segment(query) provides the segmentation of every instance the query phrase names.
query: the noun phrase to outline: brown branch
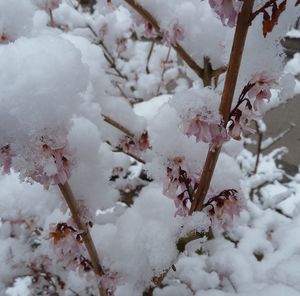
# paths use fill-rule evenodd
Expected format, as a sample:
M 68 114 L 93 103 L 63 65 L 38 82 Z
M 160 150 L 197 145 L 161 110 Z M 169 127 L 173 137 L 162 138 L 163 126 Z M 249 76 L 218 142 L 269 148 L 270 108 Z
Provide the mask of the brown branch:
M 152 41 L 151 44 L 147 58 L 146 69 L 146 73 L 149 74 L 150 74 L 149 65 L 150 60 L 152 55 L 155 43 L 155 41 Z
M 120 70 L 118 69 L 116 64 L 115 59 L 108 49 L 103 40 L 98 40 L 98 41 L 94 43 L 101 46 L 103 50 L 103 54 L 105 58 L 110 65 L 112 69 L 116 72 L 118 76 L 126 80 L 128 80 L 128 78 L 126 75 L 122 74 Z M 94 37 L 98 39 L 99 37 L 95 30 L 93 28 L 90 24 L 86 23 L 86 28 L 88 28 L 94 36 Z
M 191 69 L 193 69 L 200 78 L 203 79 L 204 70 L 199 66 L 180 44 L 176 42 L 176 43 L 172 45 L 172 46 L 179 56 L 188 64 Z M 150 23 L 157 33 L 161 34 L 161 29 L 156 19 L 146 10 L 134 0 L 123 0 L 130 6 L 138 13 L 148 22 Z
M 80 210 L 76 200 L 69 184 L 67 182 L 64 184 L 57 184 L 71 212 L 74 221 L 80 231 L 82 231 L 82 238 L 85 246 L 89 255 L 95 274 L 100 277 L 105 274 L 102 267 L 93 241 L 90 233 L 88 225 L 82 221 L 80 214 Z M 99 296 L 106 296 L 106 293 L 100 286 L 99 291 Z
M 223 93 L 219 110 L 223 118 L 225 127 L 229 118 L 229 117 L 238 75 L 242 58 L 244 48 L 249 26 L 250 26 L 251 16 L 254 3 L 254 0 L 248 0 L 243 2 L 243 6 L 238 18 L 237 24 L 232 47 L 229 64 L 225 81 Z M 190 213 L 191 214 L 195 211 L 202 210 L 204 201 L 209 188 L 214 171 L 222 145 L 220 145 L 213 150 L 209 150 L 200 179 L 198 188 L 191 206 Z
M 131 157 L 139 162 L 143 164 L 147 164 L 146 163 L 144 160 L 137 156 L 129 152 L 124 151 L 121 147 L 117 147 L 115 148 L 111 151 L 116 152 L 120 152 L 125 154 Z
M 108 116 L 107 115 L 101 114 L 105 122 L 109 124 L 117 129 L 121 131 L 131 138 L 134 138 L 134 134 L 129 130 L 125 127 L 119 123 L 112 119 Z

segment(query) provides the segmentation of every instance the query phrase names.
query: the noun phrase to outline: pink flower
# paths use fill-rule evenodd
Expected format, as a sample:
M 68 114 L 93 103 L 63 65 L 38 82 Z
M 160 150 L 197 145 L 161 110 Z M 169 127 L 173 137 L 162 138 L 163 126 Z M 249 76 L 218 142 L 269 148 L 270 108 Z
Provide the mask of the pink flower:
M 78 270 L 86 273 L 92 271 L 92 265 L 90 261 L 84 256 L 85 249 L 82 243 L 82 237 L 79 230 L 71 226 L 66 223 L 59 223 L 50 226 L 49 238 L 52 239 L 53 245 L 54 250 L 58 261 L 63 262 L 65 266 L 74 271 Z
M 236 24 L 237 17 L 241 7 L 241 1 L 233 0 L 209 0 L 209 4 L 213 9 L 219 16 L 220 17 L 223 24 L 223 25 L 227 25 L 230 27 L 234 27 Z
M 201 115 L 197 114 L 189 123 L 185 133 L 189 136 L 195 136 L 198 143 L 200 141 L 211 144 L 211 146 L 219 145 L 228 140 L 228 136 L 225 128 L 218 122 L 211 121 L 207 120 L 201 118 Z
M 179 41 L 182 41 L 184 38 L 184 30 L 179 24 L 175 23 L 171 28 L 172 29 L 162 31 L 163 35 L 163 40 L 166 44 L 170 45 L 174 45 L 175 44 Z
M 147 22 L 143 25 L 145 26 L 145 31 L 144 29 L 143 35 L 147 38 L 151 39 L 152 38 L 156 38 L 158 34 L 157 33 L 151 24 L 152 23 Z
M 120 146 L 123 151 L 138 156 L 143 152 L 149 148 L 148 134 L 145 130 L 139 138 L 131 138 L 127 136 L 120 140 Z
M 174 201 L 177 210 L 175 214 L 176 215 L 184 216 L 188 215 L 191 198 L 190 194 L 191 195 L 194 191 L 197 186 L 196 178 L 197 177 L 193 175 L 185 162 L 183 157 L 176 157 L 172 160 L 169 160 L 167 166 L 167 172 L 166 177 L 163 181 L 164 185 L 164 189 L 163 193 Z
M 249 127 L 249 125 L 251 121 L 252 112 L 246 108 L 242 111 L 238 109 L 233 113 L 229 121 L 228 126 L 228 132 L 229 136 L 236 140 L 240 140 L 242 131 L 247 131 L 251 133 L 255 133 L 255 130 Z
M 32 159 L 31 164 L 27 170 L 26 176 L 39 183 L 43 185 L 46 189 L 52 184 L 56 185 L 59 184 L 64 184 L 70 177 L 73 164 L 73 160 L 70 152 L 67 145 L 59 148 L 51 148 L 47 143 L 41 143 L 37 150 L 36 154 L 34 159 Z
M 255 75 L 244 88 L 239 98 L 236 106 L 231 112 L 227 127 L 229 135 L 233 138 L 237 140 L 241 139 L 240 135 L 243 130 L 246 130 L 252 133 L 256 132 L 249 127 L 251 120 L 260 118 L 263 114 L 263 110 L 262 107 L 265 100 L 269 101 L 271 97 L 271 93 L 270 88 L 275 84 L 275 80 L 271 76 L 271 75 L 265 72 L 263 72 Z
M 250 84 L 254 84 L 248 93 L 249 98 L 251 99 L 255 98 L 253 105 L 254 109 L 254 110 L 258 111 L 262 114 L 262 108 L 261 108 L 264 99 L 268 101 L 269 101 L 271 97 L 271 93 L 270 89 L 275 83 L 274 79 L 270 77 L 271 76 L 267 73 L 264 72 L 257 74 L 251 79 Z
M 185 191 L 178 195 L 174 201 L 175 202 L 175 206 L 177 209 L 176 213 L 175 211 L 175 216 L 179 215 L 180 216 L 188 216 L 189 212 L 190 206 L 188 206 L 190 202 L 190 198 L 186 191 Z
M 224 190 L 219 194 L 209 199 L 203 206 L 208 210 L 208 214 L 211 219 L 213 223 L 219 225 L 225 229 L 231 224 L 235 217 L 238 217 L 243 208 L 243 204 L 237 195 L 238 192 L 234 189 L 227 189 L 229 190 Z
M 99 286 L 105 290 L 107 296 L 112 295 L 114 295 L 115 290 L 118 283 L 119 277 L 118 279 L 118 274 L 114 272 L 115 273 L 106 273 L 105 275 L 101 276 L 99 282 Z

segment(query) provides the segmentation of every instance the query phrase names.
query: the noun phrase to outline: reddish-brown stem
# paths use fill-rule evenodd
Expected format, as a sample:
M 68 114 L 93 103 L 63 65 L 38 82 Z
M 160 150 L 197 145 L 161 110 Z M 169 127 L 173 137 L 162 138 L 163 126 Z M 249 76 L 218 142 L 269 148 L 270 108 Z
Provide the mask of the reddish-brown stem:
M 79 207 L 69 184 L 67 181 L 65 184 L 57 184 L 71 212 L 74 221 L 80 231 L 82 231 L 82 238 L 85 246 L 90 257 L 95 274 L 100 277 L 105 274 L 102 267 L 93 241 L 90 233 L 88 225 L 82 220 Z M 99 296 L 106 296 L 106 292 L 101 288 L 99 288 Z
M 219 110 L 224 120 L 225 127 L 229 119 L 232 102 L 237 80 L 245 44 L 248 29 L 251 23 L 251 18 L 254 0 L 244 1 L 242 9 L 238 17 L 238 19 L 235 33 L 231 52 L 229 64 L 225 81 L 223 93 Z M 208 152 L 203 170 L 200 179 L 198 188 L 196 192 L 191 206 L 190 213 L 191 214 L 195 211 L 202 210 L 204 201 L 208 191 L 214 171 L 218 158 L 222 146 L 220 145 L 214 149 Z

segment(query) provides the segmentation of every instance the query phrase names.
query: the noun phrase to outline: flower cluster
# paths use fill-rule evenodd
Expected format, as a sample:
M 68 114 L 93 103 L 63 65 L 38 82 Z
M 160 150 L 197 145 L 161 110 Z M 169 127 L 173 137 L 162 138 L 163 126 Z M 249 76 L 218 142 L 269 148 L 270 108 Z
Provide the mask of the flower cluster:
M 90 272 L 92 269 L 92 263 L 83 255 L 84 251 L 82 235 L 84 235 L 78 230 L 71 226 L 66 223 L 60 223 L 51 226 L 51 230 L 49 235 L 53 242 L 53 244 L 57 258 L 72 270 L 79 270 L 85 272 Z
M 109 296 L 114 295 L 118 282 L 119 278 L 117 273 L 106 273 L 106 274 L 100 277 L 98 285 L 104 289 L 107 296 Z
M 190 205 L 194 192 L 198 185 L 196 181 L 198 179 L 191 172 L 191 171 L 185 162 L 183 157 L 176 157 L 173 159 L 168 161 L 166 177 L 164 181 L 164 194 L 173 200 L 177 209 L 176 214 L 174 215 L 187 216 L 188 214 Z
M 271 97 L 271 93 L 270 88 L 275 84 L 275 80 L 267 73 L 263 72 L 255 75 L 244 88 L 239 98 L 236 106 L 231 112 L 227 128 L 230 136 L 234 139 L 240 140 L 242 131 L 248 131 L 252 133 L 254 130 L 249 127 L 250 120 L 259 118 L 263 115 L 263 111 L 262 107 L 265 101 L 269 101 Z
M 213 9 L 219 16 L 224 26 L 225 25 L 226 25 L 230 27 L 234 27 L 236 24 L 237 17 L 241 7 L 241 1 L 233 0 L 209 0 L 210 5 Z
M 198 114 L 190 120 L 186 130 L 185 133 L 189 136 L 195 136 L 197 142 L 200 141 L 207 143 L 209 143 L 212 147 L 215 145 L 219 145 L 228 140 L 228 136 L 226 130 L 223 125 L 219 122 L 218 121 L 208 120 L 207 118 L 203 117 L 199 114 Z
M 34 295 L 58 295 L 58 293 L 64 291 L 64 290 L 66 286 L 65 282 L 62 280 L 60 276 L 47 271 L 44 264 L 39 264 L 35 262 L 32 262 L 29 267 L 31 271 L 32 275 L 32 286 L 34 290 Z M 49 262 L 49 258 L 47 258 L 48 260 Z M 41 259 L 42 261 L 42 258 L 38 258 Z
M 149 148 L 149 143 L 148 134 L 145 130 L 145 132 L 143 132 L 141 136 L 136 138 L 128 137 L 130 136 L 125 136 L 120 142 L 120 147 L 124 152 L 138 156 L 147 149 Z
M 58 148 L 52 147 L 45 143 L 41 143 L 41 145 L 39 145 L 36 157 L 32 162 L 32 167 L 28 169 L 26 175 L 31 179 L 41 184 L 47 189 L 51 184 L 57 185 L 58 184 L 64 184 L 70 178 L 71 174 L 72 164 L 73 164 L 72 157 L 67 145 Z
M 223 191 L 217 195 L 210 198 L 208 200 L 203 206 L 208 210 L 208 214 L 214 224 L 220 225 L 224 228 L 231 224 L 234 218 L 238 216 L 243 208 L 242 201 L 237 197 L 238 192 L 234 189 L 228 189 Z

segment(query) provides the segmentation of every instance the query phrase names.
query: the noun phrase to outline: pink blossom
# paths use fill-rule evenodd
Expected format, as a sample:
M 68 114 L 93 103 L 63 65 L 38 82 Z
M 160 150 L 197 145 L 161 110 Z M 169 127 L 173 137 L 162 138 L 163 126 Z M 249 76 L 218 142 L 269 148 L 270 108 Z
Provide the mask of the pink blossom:
M 99 286 L 105 290 L 107 296 L 111 296 L 114 295 L 118 282 L 119 278 L 118 279 L 118 274 L 114 272 L 115 273 L 106 273 L 105 275 L 101 276 L 99 282 Z
M 88 272 L 92 270 L 92 265 L 90 261 L 83 256 L 85 249 L 82 243 L 82 239 L 80 235 L 80 231 L 69 225 L 65 223 L 60 223 L 56 224 L 50 225 L 50 231 L 49 236 L 52 240 L 55 253 L 58 261 L 63 262 L 65 266 L 74 271 L 78 270 L 84 272 Z
M 120 140 L 120 145 L 121 149 L 125 152 L 130 153 L 136 156 L 138 156 L 143 152 L 149 148 L 148 134 L 147 132 L 143 132 L 141 136 L 137 138 L 132 138 L 127 136 Z
M 252 88 L 249 90 L 248 94 L 250 98 L 251 99 L 255 98 L 253 105 L 254 109 L 254 110 L 258 111 L 262 114 L 262 108 L 261 108 L 264 99 L 268 101 L 269 101 L 271 97 L 271 93 L 270 89 L 275 83 L 274 79 L 270 77 L 271 76 L 267 73 L 264 72 L 257 74 L 251 79 L 250 84 L 253 84 Z
M 234 189 L 227 189 L 229 190 L 224 190 L 216 196 L 210 198 L 203 206 L 208 210 L 208 214 L 214 224 L 220 225 L 222 227 L 226 229 L 232 222 L 234 218 L 239 216 L 243 208 L 243 204 L 237 195 L 238 192 Z
M 225 128 L 218 122 L 203 120 L 201 117 L 201 115 L 197 114 L 189 123 L 185 133 L 189 136 L 195 136 L 197 142 L 201 141 L 212 145 L 210 146 L 219 145 L 228 140 L 228 136 Z
M 251 133 L 255 133 L 255 130 L 249 127 L 249 125 L 251 121 L 252 114 L 251 110 L 247 110 L 247 108 L 246 108 L 242 111 L 238 108 L 233 114 L 229 121 L 228 128 L 228 133 L 232 138 L 236 140 L 240 140 L 242 131 L 247 131 Z
M 224 25 L 228 25 L 229 27 L 233 27 L 236 25 L 237 17 L 241 7 L 241 1 L 233 0 L 209 0 L 209 4 L 213 9 L 219 16 L 220 17 L 223 24 Z
M 157 33 L 151 24 L 152 23 L 147 22 L 144 24 L 145 28 L 143 35 L 147 38 L 152 39 L 150 38 L 155 38 L 157 37 Z
M 175 211 L 175 216 L 179 215 L 180 216 L 186 216 L 189 214 L 190 204 L 190 198 L 187 192 L 185 191 L 183 192 L 177 196 L 175 200 L 174 199 L 175 206 L 177 209 L 176 213 Z
M 249 127 L 251 120 L 259 118 L 263 115 L 262 105 L 263 106 L 265 100 L 269 101 L 271 97 L 271 93 L 270 88 L 275 84 L 275 80 L 271 76 L 271 75 L 265 72 L 263 72 L 255 75 L 244 88 L 240 96 L 236 106 L 231 112 L 229 121 L 227 126 L 229 135 L 234 139 L 239 140 L 241 137 L 241 133 L 244 129 L 254 134 L 255 131 Z
M 191 172 L 191 171 L 185 162 L 183 157 L 175 157 L 173 160 L 169 160 L 167 166 L 167 174 L 164 180 L 164 189 L 163 191 L 165 195 L 173 200 L 175 204 L 177 210 L 175 215 L 186 216 L 189 212 L 189 207 L 191 196 L 190 196 L 194 191 L 197 185 L 196 178 Z
M 47 189 L 51 184 L 55 185 L 60 184 L 64 184 L 70 177 L 73 164 L 72 157 L 67 145 L 63 147 L 59 148 L 51 148 L 48 144 L 43 143 L 39 148 L 36 157 L 33 161 L 33 165 L 31 169 L 28 169 L 26 175 L 30 177 L 33 180 L 41 184 Z
M 179 41 L 182 41 L 184 38 L 184 29 L 177 23 L 176 23 L 168 30 L 163 30 L 163 40 L 166 44 L 170 45 L 174 45 L 175 44 Z

